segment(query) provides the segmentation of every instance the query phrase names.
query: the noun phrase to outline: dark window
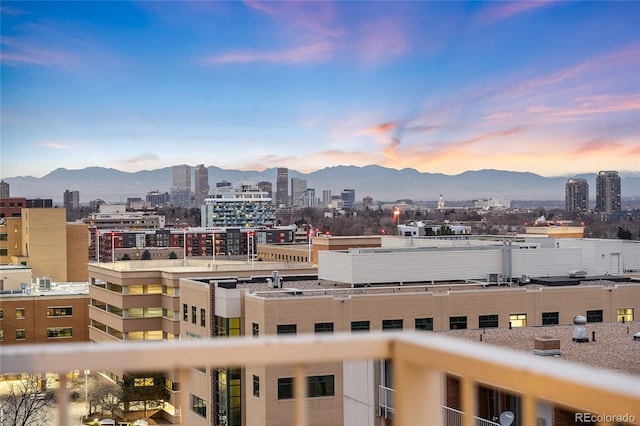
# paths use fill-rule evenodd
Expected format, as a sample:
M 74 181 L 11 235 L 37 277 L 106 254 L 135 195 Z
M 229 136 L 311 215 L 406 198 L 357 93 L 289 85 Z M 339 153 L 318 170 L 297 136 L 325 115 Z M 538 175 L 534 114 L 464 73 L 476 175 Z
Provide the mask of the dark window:
M 252 335 L 255 336 L 259 336 L 259 324 L 257 323 L 252 323 Z
M 450 317 L 450 329 L 466 329 L 467 327 L 467 317 L 465 316 L 460 316 L 458 317 Z
M 315 332 L 318 333 L 333 333 L 334 329 L 334 324 L 330 322 L 326 322 L 328 323 L 315 323 Z
M 403 328 L 403 320 L 401 319 L 395 319 L 391 320 L 383 320 L 382 323 L 382 330 L 402 330 Z
M 201 416 L 206 418 L 207 412 L 206 402 L 205 400 L 200 398 L 195 395 L 191 394 L 191 410 Z
M 479 318 L 479 328 L 497 328 L 498 326 L 498 315 L 480 315 Z M 465 323 L 465 327 L 466 329 L 466 325 Z
M 370 321 L 352 321 L 351 324 L 351 330 L 352 332 L 361 331 L 369 331 L 370 329 Z
M 0 320 L 2 320 L 4 316 L 4 312 L 3 309 L 0 309 Z
M 586 316 L 587 322 L 603 322 L 603 311 L 601 310 L 588 310 Z
M 260 396 L 260 381 L 259 376 L 253 375 L 253 396 L 258 397 Z
M 290 399 L 294 398 L 293 397 L 293 378 L 278 378 L 278 400 Z
M 7 241 L 8 238 L 8 234 L 4 233 L 0 233 L 0 241 Z
M 197 308 L 194 306 L 192 306 L 191 309 L 191 320 L 192 324 L 196 324 L 197 320 Z
M 68 338 L 73 336 L 73 331 L 72 327 L 58 327 L 56 328 L 47 328 L 47 338 Z
M 415 329 L 418 330 L 433 330 L 433 318 L 416 318 L 415 321 Z
M 183 321 L 188 321 L 188 306 L 187 304 L 183 304 Z
M 17 330 L 16 331 L 16 340 L 25 340 L 26 338 L 26 333 L 25 329 L 19 329 Z
M 8 256 L 8 249 L 3 248 L 1 249 L 0 250 L 0 256 Z
M 277 334 L 296 334 L 297 330 L 297 325 L 295 324 L 280 324 L 278 325 L 277 326 Z
M 334 396 L 334 375 L 325 375 L 323 376 L 312 376 L 308 377 L 308 397 L 319 397 Z
M 542 325 L 555 325 L 559 324 L 559 313 L 557 312 L 543 312 L 542 315 Z
M 206 327 L 206 310 L 203 308 L 201 308 L 200 311 L 200 326 L 202 327 Z

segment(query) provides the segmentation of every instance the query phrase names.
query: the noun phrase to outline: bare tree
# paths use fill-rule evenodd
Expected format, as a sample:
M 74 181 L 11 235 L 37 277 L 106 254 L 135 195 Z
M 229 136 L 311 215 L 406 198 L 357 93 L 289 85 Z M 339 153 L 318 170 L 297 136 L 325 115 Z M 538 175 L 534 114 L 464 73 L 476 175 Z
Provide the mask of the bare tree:
M 53 418 L 53 414 L 51 409 L 55 402 L 55 394 L 52 390 L 47 390 L 47 378 L 39 375 L 24 375 L 21 379 L 9 382 L 8 391 L 0 397 L 0 404 L 3 408 L 4 419 L 3 426 L 23 426 L 51 424 Z
M 107 411 L 112 417 L 115 410 L 119 408 L 120 400 L 122 397 L 122 388 L 117 384 L 99 377 L 91 377 L 89 380 L 87 395 L 90 415 L 94 413 L 100 413 L 102 416 Z

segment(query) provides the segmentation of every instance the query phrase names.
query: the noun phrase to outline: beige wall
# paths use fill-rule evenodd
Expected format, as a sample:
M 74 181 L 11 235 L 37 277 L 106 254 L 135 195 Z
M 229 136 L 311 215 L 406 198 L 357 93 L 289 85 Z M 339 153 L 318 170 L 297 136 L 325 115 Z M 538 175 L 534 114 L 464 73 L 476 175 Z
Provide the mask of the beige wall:
M 48 276 L 54 281 L 67 281 L 67 252 L 66 229 L 66 210 L 54 208 L 22 209 L 22 257 L 32 269 L 34 278 Z
M 88 273 L 89 239 L 89 232 L 87 224 L 68 223 L 66 227 L 67 255 L 67 281 L 76 282 L 86 282 L 88 279 Z
M 18 256 L 21 254 L 22 240 L 22 219 L 19 217 L 7 217 L 4 224 L 0 224 L 0 234 L 7 234 L 7 241 L 0 241 L 0 248 L 7 250 L 7 255 L 5 256 L 0 255 L 0 264 L 7 264 L 12 263 L 11 260 L 12 256 Z

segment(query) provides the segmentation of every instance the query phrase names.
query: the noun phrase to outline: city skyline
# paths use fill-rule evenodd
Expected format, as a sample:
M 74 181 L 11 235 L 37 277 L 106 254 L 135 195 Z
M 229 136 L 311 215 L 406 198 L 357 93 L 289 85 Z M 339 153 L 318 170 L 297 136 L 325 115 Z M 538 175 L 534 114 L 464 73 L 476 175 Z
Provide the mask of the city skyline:
M 283 166 L 306 173 L 334 165 L 375 165 L 453 175 L 469 170 L 489 169 L 528 171 L 545 176 L 561 176 L 605 170 L 634 171 L 640 170 L 640 79 L 640 5 L 636 2 L 445 2 L 243 2 L 2 2 L 2 30 L 2 140 L 1 177 L 42 176 L 58 168 L 108 167 L 126 171 L 151 170 L 182 163 L 243 170 L 261 170 Z

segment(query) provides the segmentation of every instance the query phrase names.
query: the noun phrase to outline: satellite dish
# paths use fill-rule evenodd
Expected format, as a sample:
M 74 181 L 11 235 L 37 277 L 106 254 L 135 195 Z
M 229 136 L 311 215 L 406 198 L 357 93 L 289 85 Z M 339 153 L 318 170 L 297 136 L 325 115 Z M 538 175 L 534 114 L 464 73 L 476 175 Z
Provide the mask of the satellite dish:
M 514 419 L 514 413 L 510 411 L 506 411 L 502 413 L 501 413 L 499 417 L 499 421 L 501 426 L 510 426 L 512 423 Z

